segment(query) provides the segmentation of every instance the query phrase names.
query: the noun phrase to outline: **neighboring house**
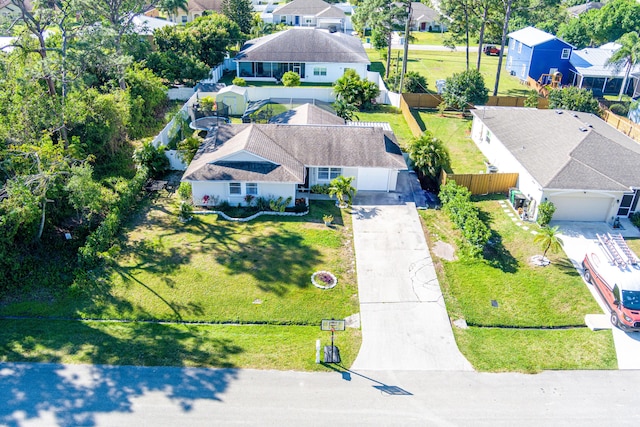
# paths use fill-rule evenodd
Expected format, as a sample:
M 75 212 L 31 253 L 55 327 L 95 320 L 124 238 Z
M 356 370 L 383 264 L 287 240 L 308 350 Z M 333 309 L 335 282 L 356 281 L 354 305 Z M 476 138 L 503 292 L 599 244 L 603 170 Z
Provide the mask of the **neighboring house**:
M 567 13 L 570 17 L 575 18 L 584 13 L 590 10 L 597 9 L 601 9 L 605 4 L 601 2 L 589 2 L 586 3 L 570 7 L 567 8 Z
M 269 35 L 247 41 L 235 59 L 237 66 L 237 75 L 247 80 L 279 81 L 285 72 L 292 71 L 300 75 L 302 82 L 317 82 L 332 83 L 344 74 L 346 69 L 353 69 L 363 79 L 367 79 L 367 68 L 370 63 L 368 56 L 360 40 L 353 36 L 338 32 L 332 33 L 327 30 L 310 28 L 301 28 L 297 27 Z
M 508 47 L 506 70 L 524 82 L 529 78 L 538 81 L 542 76 L 544 80 L 557 72 L 562 73 L 561 84 L 569 84 L 570 80 L 570 59 L 573 46 L 567 43 L 553 35 L 532 27 L 528 27 L 508 34 L 510 39 Z M 543 84 L 549 83 L 543 80 Z
M 622 66 L 617 68 L 612 64 L 607 63 L 616 50 L 620 48 L 620 45 L 615 43 L 608 43 L 598 48 L 586 48 L 573 51 L 570 60 L 572 68 L 572 84 L 581 88 L 591 89 L 596 96 L 609 95 L 618 95 L 626 73 L 626 67 Z M 639 84 L 640 80 L 640 64 L 636 64 L 632 69 L 624 92 L 631 96 L 636 92 L 640 90 Z
M 182 181 L 191 183 L 194 205 L 212 204 L 226 201 L 233 205 L 246 205 L 245 196 L 273 198 L 291 198 L 291 206 L 299 195 L 298 191 L 307 190 L 314 184 L 328 184 L 339 175 L 355 177 L 353 185 L 360 191 L 395 191 L 398 171 L 407 169 L 406 163 L 392 133 L 377 127 L 365 127 L 326 125 L 256 124 L 230 124 L 220 126 L 214 136 L 204 141 L 183 176 Z
M 345 125 L 345 120 L 334 114 L 326 110 L 312 104 L 307 103 L 296 108 L 277 115 L 268 120 L 270 124 L 280 124 L 301 125 L 305 124 L 324 125 Z
M 344 31 L 345 27 L 346 15 L 342 10 L 322 0 L 295 0 L 278 7 L 272 12 L 274 24 L 280 23 L 292 26 L 314 27 L 327 29 L 331 28 L 340 31 Z
M 169 21 L 148 16 L 144 15 L 140 15 L 133 18 L 132 23 L 134 27 L 134 32 L 137 34 L 147 36 L 152 36 L 154 31 L 155 30 L 167 26 L 172 26 L 177 25 L 173 22 Z
M 488 160 L 502 172 L 515 172 L 519 173 L 518 188 L 532 203 L 533 208 L 530 214 L 535 217 L 540 203 L 544 201 L 552 201 L 557 209 L 552 219 L 567 221 L 602 221 L 611 222 L 616 216 L 627 217 L 638 209 L 638 201 L 640 194 L 640 145 L 593 114 L 561 110 L 541 110 L 529 108 L 485 107 L 473 110 L 472 138 Z
M 187 6 L 187 11 L 179 8 L 176 14 L 168 16 L 168 18 L 171 22 L 184 24 L 192 21 L 201 16 L 216 12 L 217 13 L 221 13 L 222 7 L 222 0 L 189 0 Z M 161 14 L 157 7 L 144 14 L 151 17 L 157 17 Z
M 411 2 L 411 30 L 416 31 L 441 32 L 446 31 L 446 24 L 441 21 L 439 13 L 434 9 L 420 2 Z

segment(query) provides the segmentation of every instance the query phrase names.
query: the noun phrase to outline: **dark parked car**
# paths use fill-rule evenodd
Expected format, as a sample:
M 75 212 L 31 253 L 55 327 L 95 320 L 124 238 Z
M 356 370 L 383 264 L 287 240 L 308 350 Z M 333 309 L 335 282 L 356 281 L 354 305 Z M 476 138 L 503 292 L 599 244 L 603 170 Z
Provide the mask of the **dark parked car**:
M 496 56 L 500 54 L 500 49 L 496 46 L 492 45 L 488 45 L 484 47 L 483 52 L 487 55 L 492 56 Z

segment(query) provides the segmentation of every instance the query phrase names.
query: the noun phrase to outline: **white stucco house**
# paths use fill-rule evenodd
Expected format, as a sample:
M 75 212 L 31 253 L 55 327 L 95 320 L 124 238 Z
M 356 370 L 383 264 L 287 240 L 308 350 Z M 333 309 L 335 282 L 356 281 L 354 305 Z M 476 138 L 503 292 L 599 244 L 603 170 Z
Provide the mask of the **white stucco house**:
M 408 169 L 392 132 L 373 126 L 353 126 L 326 124 L 288 124 L 288 119 L 282 116 L 276 124 L 222 124 L 213 135 L 204 141 L 182 177 L 182 181 L 191 183 L 194 205 L 213 205 L 225 200 L 234 205 L 246 205 L 245 196 L 291 199 L 291 206 L 300 193 L 317 184 L 329 184 L 331 180 L 341 175 L 355 178 L 353 185 L 360 191 L 395 191 L 398 171 Z M 292 115 L 292 122 L 299 123 L 302 117 L 307 117 L 306 122 L 321 121 L 325 123 L 328 119 L 324 114 L 307 107 Z
M 360 40 L 353 36 L 338 32 L 333 33 L 323 29 L 295 27 L 284 31 L 247 41 L 235 58 L 237 75 L 248 81 L 256 80 L 261 81 L 278 81 L 286 71 L 293 71 L 300 75 L 302 82 L 332 83 L 343 75 L 346 69 L 354 69 L 362 79 L 367 79 L 367 69 L 370 62 L 367 54 Z
M 612 222 L 617 217 L 627 217 L 637 210 L 640 191 L 640 145 L 593 114 L 561 110 L 542 110 L 527 108 L 495 107 L 485 107 L 473 110 L 472 139 L 491 163 L 497 167 L 499 172 L 515 172 L 519 173 L 518 188 L 532 203 L 535 218 L 540 202 L 551 201 L 557 208 L 552 220 Z
M 273 16 L 273 23 L 277 24 L 279 23 L 292 26 L 314 27 L 327 29 L 332 27 L 338 31 L 342 31 L 345 29 L 346 15 L 343 10 L 322 0 L 295 0 L 281 5 L 272 12 Z

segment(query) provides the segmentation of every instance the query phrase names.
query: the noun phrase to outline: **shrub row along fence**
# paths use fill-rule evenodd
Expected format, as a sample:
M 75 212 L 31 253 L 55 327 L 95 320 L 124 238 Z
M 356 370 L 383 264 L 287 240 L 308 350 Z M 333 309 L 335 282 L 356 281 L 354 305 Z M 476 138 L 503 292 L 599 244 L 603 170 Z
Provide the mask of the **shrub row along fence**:
M 415 94 L 405 93 L 402 97 L 406 103 L 411 108 L 437 108 L 443 101 L 442 95 L 423 93 L 425 94 Z M 524 107 L 527 97 L 511 96 L 489 96 L 486 106 L 520 107 Z M 548 99 L 539 97 L 537 109 L 547 109 L 549 105 Z
M 497 173 L 475 174 L 448 174 L 443 170 L 440 179 L 440 187 L 444 186 L 448 182 L 453 181 L 460 186 L 464 186 L 470 191 L 472 195 L 480 195 L 496 193 L 508 193 L 510 187 L 515 187 L 518 179 L 518 173 Z

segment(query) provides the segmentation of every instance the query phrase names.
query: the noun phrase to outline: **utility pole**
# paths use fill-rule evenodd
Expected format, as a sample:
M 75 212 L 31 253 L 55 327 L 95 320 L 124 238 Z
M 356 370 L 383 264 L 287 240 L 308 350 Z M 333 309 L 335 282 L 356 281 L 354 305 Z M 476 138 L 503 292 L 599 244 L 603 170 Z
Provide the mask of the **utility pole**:
M 405 28 L 404 50 L 403 55 L 403 64 L 401 77 L 400 82 L 399 93 L 402 94 L 404 81 L 404 77 L 406 73 L 407 69 L 408 51 L 409 37 L 409 33 L 411 18 L 412 11 L 411 6 L 411 0 L 407 0 L 408 5 L 407 12 L 407 16 Z

